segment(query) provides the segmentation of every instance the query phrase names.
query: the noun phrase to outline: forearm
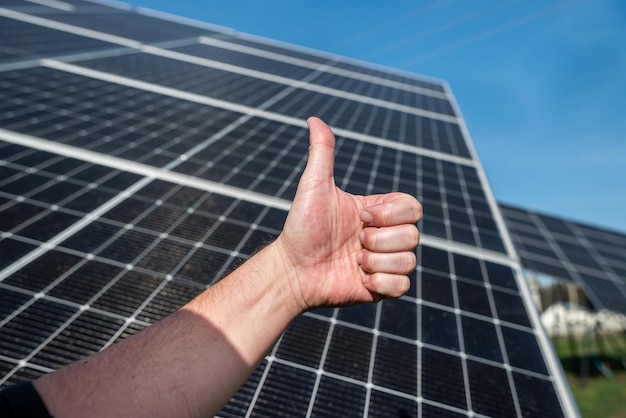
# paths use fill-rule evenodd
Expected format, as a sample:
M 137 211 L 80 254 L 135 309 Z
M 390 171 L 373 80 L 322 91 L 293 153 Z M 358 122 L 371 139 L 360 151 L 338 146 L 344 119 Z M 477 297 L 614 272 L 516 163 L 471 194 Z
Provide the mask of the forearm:
M 284 276 L 284 268 L 279 264 L 281 260 L 273 244 L 263 250 L 218 284 L 206 291 L 176 313 L 133 337 L 87 359 L 38 380 L 35 385 L 52 414 L 59 417 L 82 416 L 205 416 L 216 413 L 246 379 L 291 321 L 301 310 Z

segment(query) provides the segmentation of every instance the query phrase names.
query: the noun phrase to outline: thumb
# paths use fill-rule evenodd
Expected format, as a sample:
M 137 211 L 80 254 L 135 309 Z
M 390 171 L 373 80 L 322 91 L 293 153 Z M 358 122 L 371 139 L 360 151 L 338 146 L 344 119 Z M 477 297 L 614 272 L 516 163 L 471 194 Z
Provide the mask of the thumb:
M 313 180 L 321 181 L 330 178 L 334 180 L 335 137 L 329 127 L 320 119 L 316 117 L 312 117 L 307 120 L 310 134 L 310 139 L 309 158 L 304 173 L 304 177 Z

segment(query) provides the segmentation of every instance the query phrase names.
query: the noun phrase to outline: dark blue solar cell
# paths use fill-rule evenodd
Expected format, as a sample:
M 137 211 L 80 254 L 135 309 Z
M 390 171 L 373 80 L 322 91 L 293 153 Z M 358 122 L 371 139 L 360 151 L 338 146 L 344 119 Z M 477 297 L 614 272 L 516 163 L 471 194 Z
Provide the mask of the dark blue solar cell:
M 240 201 L 233 209 L 229 214 L 229 218 L 239 220 L 250 223 L 254 223 L 261 214 L 265 206 L 256 203 L 250 202 Z
M 0 186 L 0 191 L 19 196 L 23 193 L 32 191 L 32 190 L 42 186 L 51 180 L 46 177 L 34 174 L 28 174 L 24 176 L 17 178 L 12 181 Z
M 41 191 L 29 197 L 35 200 L 51 204 L 53 203 L 57 203 L 68 198 L 72 195 L 78 191 L 82 189 L 82 186 L 66 182 L 57 182 L 59 183 L 53 184 Z
M 34 246 L 34 245 L 11 239 L 5 238 L 7 239 L 0 240 L 0 253 L 3 255 L 0 258 L 0 270 L 17 260 L 24 256 L 37 247 Z
M 528 332 L 506 327 L 501 327 L 509 361 L 512 366 L 533 371 L 542 374 L 547 374 L 546 365 L 535 334 Z
M 374 327 L 376 312 L 376 305 L 372 304 L 362 304 L 351 307 L 340 308 L 338 314 L 338 319 L 344 321 L 370 328 Z
M 125 172 L 119 172 L 114 176 L 105 181 L 100 186 L 120 191 L 124 190 L 141 179 L 141 176 L 137 174 Z
M 366 392 L 365 386 L 357 385 L 322 375 L 315 400 L 312 411 L 311 416 L 331 418 L 338 417 L 351 417 L 358 418 L 362 417 L 365 406 Z
M 109 219 L 125 223 L 130 223 L 152 206 L 152 203 L 132 198 L 124 200 L 106 213 L 103 216 Z
M 421 257 L 418 263 L 424 268 L 426 268 L 446 273 L 450 272 L 448 257 L 448 252 L 443 250 L 436 249 L 431 247 L 421 246 Z
M 295 368 L 274 362 L 271 367 L 264 383 L 262 387 L 252 413 L 253 416 L 275 416 L 277 407 L 284 416 L 295 417 L 306 417 L 307 408 L 313 389 L 316 378 L 315 374 L 311 372 Z
M 161 205 L 154 208 L 141 219 L 136 225 L 143 228 L 150 229 L 157 232 L 164 232 L 174 223 L 178 221 L 181 216 L 186 213 L 184 209 L 166 205 Z
M 77 308 L 72 307 L 47 300 L 39 299 L 8 322 L 2 326 L 0 334 L 0 352 L 4 355 L 16 359 L 21 359 L 27 356 L 55 332 L 66 321 L 77 311 Z M 41 319 L 45 317 L 45 321 Z
M 30 238 L 44 242 L 63 232 L 73 224 L 80 220 L 79 217 L 58 211 L 54 211 L 49 213 L 40 219 L 19 230 L 17 234 Z
M 453 240 L 467 245 L 476 246 L 477 244 L 474 236 L 474 232 L 469 228 L 468 228 L 463 225 L 451 224 L 451 231 Z
M 129 230 L 103 250 L 97 255 L 124 263 L 130 263 L 144 251 L 145 251 L 148 246 L 153 243 L 156 237 L 152 236 L 132 230 Z
M 94 251 L 99 247 L 105 244 L 107 240 L 114 236 L 118 232 L 120 231 L 120 227 L 107 224 L 100 222 L 92 222 L 72 236 L 64 241 L 61 245 L 62 247 L 73 249 L 87 253 L 90 253 Z
M 102 189 L 92 189 L 94 190 L 89 190 L 75 197 L 70 201 L 64 204 L 64 208 L 75 210 L 86 214 L 90 213 L 116 196 L 116 193 L 107 191 Z
M 489 262 L 485 262 L 486 269 L 488 274 L 489 282 L 493 285 L 504 287 L 515 290 L 517 290 L 517 286 L 514 275 L 513 271 L 510 267 Z
M 517 415 L 511 391 L 511 387 L 505 370 L 501 368 L 470 360 L 468 360 L 467 364 L 469 385 L 472 402 L 472 407 L 475 412 L 489 416 L 500 417 L 504 418 L 508 417 L 515 418 Z
M 239 225 L 226 221 L 221 223 L 205 241 L 206 244 L 222 248 L 230 251 L 235 250 L 249 230 L 248 226 Z
M 400 299 L 394 300 L 386 300 L 382 302 L 380 323 L 379 327 L 380 331 L 394 334 L 411 339 L 416 339 L 417 335 L 417 305 L 413 302 Z
M 473 280 L 479 282 L 484 282 L 483 275 L 480 263 L 478 259 L 473 258 L 457 254 L 454 254 L 453 256 L 455 272 L 456 275 L 462 277 Z
M 538 416 L 550 418 L 560 418 L 564 417 L 556 391 L 552 382 L 548 380 L 515 372 L 513 374 L 520 406 L 523 416 Z
M 380 336 L 378 339 L 376 354 L 372 379 L 374 384 L 415 396 L 417 392 L 417 347 L 418 346 Z
M 478 286 L 473 284 L 467 283 L 461 280 L 457 280 L 456 282 L 459 301 L 459 307 L 464 310 L 491 317 L 492 313 L 486 287 L 480 285 Z
M 281 338 L 276 355 L 277 357 L 315 368 L 319 366 L 319 362 L 321 358 L 326 339 L 326 335 L 330 325 L 326 322 L 304 316 L 298 318 L 291 323 Z
M 404 397 L 395 396 L 388 393 L 376 390 L 372 390 L 370 399 L 370 403 L 368 413 L 368 417 L 375 418 L 386 418 L 390 417 L 407 418 L 418 418 L 417 408 L 418 406 L 415 401 Z
M 178 218 L 176 226 L 168 233 L 171 235 L 198 242 L 208 232 L 215 222 L 215 218 L 200 214 L 193 213 L 191 214 L 186 214 L 182 219 Z
M 457 322 L 457 318 L 455 314 L 450 312 L 433 308 L 426 306 L 422 306 L 421 319 L 422 327 L 421 336 L 423 342 L 443 347 L 448 349 L 459 350 L 459 342 Z
M 38 292 L 49 286 L 53 282 L 82 260 L 82 258 L 59 251 L 48 251 L 5 279 L 4 283 L 10 284 L 25 289 L 35 292 Z
M 88 261 L 79 268 L 73 271 L 51 290 L 49 294 L 68 301 L 83 304 L 87 302 L 106 285 L 110 282 L 122 271 L 121 267 L 95 261 Z
M 17 292 L 4 288 L 0 288 L 0 321 L 2 321 L 16 309 L 20 306 L 32 298 L 25 294 Z
M 150 275 L 136 271 L 129 271 L 118 280 L 103 294 L 94 302 L 89 305 L 95 308 L 129 317 L 133 315 L 140 306 L 144 303 L 164 280 L 154 275 Z
M 421 408 L 422 413 L 421 414 L 421 418 L 464 418 L 468 415 L 459 413 L 446 409 L 439 407 L 434 406 L 426 403 L 422 403 Z
M 138 267 L 142 267 L 158 273 L 169 274 L 174 270 L 182 263 L 187 261 L 188 254 L 196 248 L 168 239 L 163 239 L 146 254 L 142 258 L 137 264 Z M 209 273 L 214 270 L 208 270 Z
M 268 232 L 259 230 L 254 230 L 247 239 L 244 245 L 239 251 L 245 254 L 251 255 L 254 254 L 272 242 L 277 238 L 278 234 L 272 232 Z
M 500 239 L 499 234 L 493 233 L 488 232 L 490 231 L 485 231 L 479 230 L 478 233 L 480 237 L 482 247 L 486 249 L 502 253 L 506 253 L 506 249 L 501 238 Z
M 497 312 L 499 319 L 530 327 L 530 321 L 523 301 L 520 295 L 507 293 L 494 290 L 492 292 Z
M 0 212 L 0 231 L 10 231 L 22 224 L 30 220 L 45 210 L 45 208 L 27 203 L 17 203 Z
M 369 333 L 338 325 L 334 329 L 328 352 L 324 366 L 324 370 L 366 382 L 370 366 L 371 350 L 373 335 Z
M 20 173 L 20 170 L 1 165 L 0 166 L 0 180 L 1 178 L 3 182 L 9 179 L 10 177 Z
M 430 349 L 422 348 L 422 384 L 421 392 L 423 397 L 430 400 L 463 409 L 466 409 L 466 399 L 461 359 L 462 358 Z
M 438 221 L 435 219 L 429 218 L 425 218 L 427 219 L 423 219 L 421 231 L 426 235 L 430 235 L 441 238 L 447 238 L 447 233 L 445 225 L 442 221 Z
M 454 302 L 452 286 L 452 280 L 446 275 L 433 273 L 428 271 L 422 271 L 419 283 L 421 286 L 421 298 L 428 301 L 454 307 Z
M 211 284 L 216 280 L 223 278 L 216 276 L 224 267 L 230 258 L 228 254 L 204 248 L 198 248 L 183 264 L 179 269 L 172 273 L 185 279 L 204 284 Z
M 502 353 L 496 329 L 493 323 L 488 322 L 472 318 L 465 316 L 461 316 L 463 330 L 464 348 L 466 353 L 472 355 L 499 362 L 503 362 Z

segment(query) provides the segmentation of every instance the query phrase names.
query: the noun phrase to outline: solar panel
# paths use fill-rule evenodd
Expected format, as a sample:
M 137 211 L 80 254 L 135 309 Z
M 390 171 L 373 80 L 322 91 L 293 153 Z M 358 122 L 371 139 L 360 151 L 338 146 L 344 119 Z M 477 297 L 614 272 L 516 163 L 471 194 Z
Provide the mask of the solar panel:
M 609 309 L 626 315 L 626 235 L 605 229 L 591 226 L 508 205 L 500 205 L 514 243 L 522 259 L 522 264 L 529 270 L 551 276 L 560 280 L 573 281 L 583 289 L 585 294 L 596 309 Z
M 304 117 L 314 113 L 326 119 L 337 132 L 336 183 L 353 194 L 406 191 L 423 201 L 422 244 L 417 250 L 418 262 L 407 296 L 373 305 L 311 311 L 294 321 L 248 381 L 221 411 L 219 416 L 475 416 L 574 416 L 578 414 L 550 343 L 540 325 L 503 222 L 452 95 L 445 83 L 283 44 L 98 3 L 74 0 L 48 6 L 19 1 L 4 2 L 0 15 L 16 32 L 0 30 L 3 50 L 0 73 L 0 386 L 33 378 L 114 344 L 162 319 L 227 274 L 279 234 L 306 161 L 308 142 Z

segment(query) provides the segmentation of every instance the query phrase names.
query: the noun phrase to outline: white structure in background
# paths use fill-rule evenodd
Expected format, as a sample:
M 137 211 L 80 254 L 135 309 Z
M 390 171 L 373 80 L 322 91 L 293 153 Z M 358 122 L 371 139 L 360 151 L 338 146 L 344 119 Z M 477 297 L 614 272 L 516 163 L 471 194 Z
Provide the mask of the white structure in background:
M 547 308 L 541 315 L 542 322 L 548 334 L 552 337 L 571 335 L 581 336 L 590 334 L 619 333 L 626 330 L 626 316 L 621 314 L 605 310 L 593 312 L 576 305 L 559 302 Z

